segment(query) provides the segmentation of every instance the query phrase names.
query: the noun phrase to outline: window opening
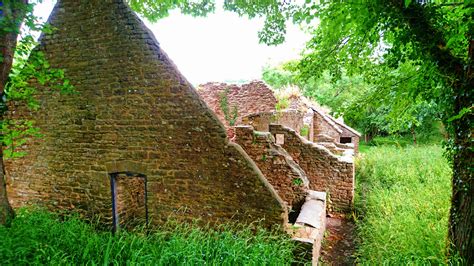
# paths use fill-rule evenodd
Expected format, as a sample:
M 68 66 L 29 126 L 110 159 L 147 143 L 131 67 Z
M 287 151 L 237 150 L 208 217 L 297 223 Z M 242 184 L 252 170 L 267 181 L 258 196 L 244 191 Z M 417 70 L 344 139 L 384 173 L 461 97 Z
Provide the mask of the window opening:
M 352 143 L 352 138 L 350 137 L 340 137 L 340 143 L 344 144 L 345 143 Z

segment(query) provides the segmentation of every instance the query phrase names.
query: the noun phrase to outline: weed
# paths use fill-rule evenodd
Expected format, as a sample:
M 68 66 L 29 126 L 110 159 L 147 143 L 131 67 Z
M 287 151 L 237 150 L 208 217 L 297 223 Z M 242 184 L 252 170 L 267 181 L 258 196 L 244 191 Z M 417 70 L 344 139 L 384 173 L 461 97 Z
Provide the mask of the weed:
M 450 184 L 451 170 L 448 163 L 442 155 L 442 148 L 437 145 L 411 147 L 404 147 L 389 146 L 373 147 L 366 151 L 357 161 L 357 172 L 356 179 L 357 183 L 356 204 L 357 217 L 356 221 L 358 234 L 361 241 L 357 251 L 358 255 L 358 262 L 362 264 L 417 265 L 445 264 L 447 260 L 445 255 L 451 188 Z
M 238 114 L 238 107 L 234 105 L 231 109 L 229 106 L 228 98 L 229 90 L 227 87 L 224 91 L 219 94 L 219 100 L 221 109 L 224 114 L 224 119 L 228 122 L 230 126 L 234 126 L 237 120 Z
M 309 135 L 309 126 L 307 125 L 303 125 L 303 126 L 300 130 L 300 135 L 304 137 L 308 137 Z
M 293 185 L 300 186 L 303 184 L 303 180 L 300 178 L 293 178 L 292 181 Z
M 109 232 L 96 230 L 95 226 L 82 221 L 76 217 L 67 217 L 63 219 L 56 215 L 43 211 L 21 209 L 9 228 L 0 226 L 0 260 L 2 265 L 145 265 L 286 265 L 293 263 L 293 254 L 294 244 L 289 237 L 280 232 L 272 232 L 262 229 L 248 226 L 224 225 L 214 229 L 210 227 L 199 227 L 195 225 L 171 222 L 158 228 L 155 232 L 148 234 L 137 232 L 120 231 L 116 236 Z

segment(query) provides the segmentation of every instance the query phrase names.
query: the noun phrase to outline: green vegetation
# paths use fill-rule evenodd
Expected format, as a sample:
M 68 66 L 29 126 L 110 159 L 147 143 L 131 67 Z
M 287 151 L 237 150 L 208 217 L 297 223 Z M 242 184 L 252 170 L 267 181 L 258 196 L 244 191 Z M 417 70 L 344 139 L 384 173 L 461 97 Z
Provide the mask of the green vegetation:
M 234 105 L 231 109 L 229 106 L 228 98 L 229 90 L 227 87 L 223 92 L 219 93 L 219 101 L 221 109 L 224 115 L 225 120 L 229 123 L 230 126 L 234 126 L 236 122 L 238 115 L 238 107 Z
M 278 101 L 275 106 L 276 111 L 281 111 L 287 108 L 288 108 L 289 104 L 289 99 L 287 98 L 279 98 Z
M 308 125 L 303 125 L 303 126 L 300 130 L 300 135 L 306 137 L 310 136 L 309 135 L 309 129 L 310 129 Z
M 370 1 L 306 1 L 300 5 L 285 1 L 279 4 L 264 4 L 250 5 L 243 1 L 232 2 L 230 10 L 251 16 L 261 15 L 267 17 L 263 32 L 272 36 L 265 35 L 259 39 L 268 44 L 282 43 L 285 35 L 285 17 L 297 24 L 306 24 L 312 33 L 312 39 L 307 43 L 301 59 L 292 70 L 282 67 L 273 73 L 266 73 L 267 78 L 278 84 L 293 82 L 306 85 L 305 93 L 315 98 L 321 98 L 334 105 L 338 102 L 342 102 L 334 112 L 343 115 L 347 122 L 370 138 L 395 134 L 412 134 L 413 142 L 417 142 L 417 129 L 441 122 L 447 133 L 446 154 L 453 167 L 452 176 L 452 194 L 449 221 L 449 238 L 448 247 L 465 259 L 467 264 L 474 265 L 474 232 L 473 228 L 474 182 L 472 176 L 472 161 L 474 157 L 472 145 L 473 98 L 474 76 L 472 71 L 474 64 L 474 2 L 437 0 L 424 1 L 374 0 Z M 318 82 L 325 79 L 330 82 Z M 319 85 L 330 84 L 325 87 Z
M 241 265 L 245 264 L 256 265 L 287 265 L 292 262 L 293 242 L 286 236 L 281 233 L 248 227 L 222 226 L 215 230 L 208 227 L 202 228 L 192 225 L 170 223 L 160 228 L 154 233 L 147 235 L 139 232 L 131 233 L 122 232 L 114 236 L 110 232 L 96 231 L 94 227 L 76 218 L 67 218 L 61 219 L 57 216 L 43 211 L 33 211 L 24 209 L 19 211 L 10 228 L 0 226 L 0 260 L 2 265 L 127 265 L 133 264 L 154 265 Z
M 303 180 L 300 178 L 293 178 L 292 181 L 293 185 L 299 186 L 303 185 Z
M 358 262 L 363 264 L 414 265 L 444 264 L 447 260 L 446 253 L 451 187 L 451 170 L 447 161 L 442 155 L 443 151 L 439 145 L 411 146 L 401 147 L 385 145 L 366 149 L 357 162 L 357 184 L 356 203 L 358 236 L 360 240 L 357 250 Z

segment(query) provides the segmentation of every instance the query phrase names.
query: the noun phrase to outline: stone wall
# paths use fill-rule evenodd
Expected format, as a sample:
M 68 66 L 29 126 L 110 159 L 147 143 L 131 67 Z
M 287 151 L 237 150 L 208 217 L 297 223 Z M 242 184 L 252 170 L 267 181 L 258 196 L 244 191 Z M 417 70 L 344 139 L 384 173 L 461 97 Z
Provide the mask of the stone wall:
M 245 116 L 242 119 L 242 125 L 248 125 L 253 127 L 256 131 L 265 132 L 269 132 L 269 126 L 270 124 L 275 122 L 276 120 L 275 116 L 275 112 L 258 112 L 260 113 L 256 113 Z
M 287 216 L 282 200 L 241 147 L 228 141 L 224 127 L 213 114 L 163 51 L 153 35 L 122 0 L 59 0 L 48 22 L 56 29 L 53 34 L 42 36 L 40 48 L 53 67 L 64 69 L 66 76 L 75 87 L 77 94 L 61 95 L 32 81 L 31 85 L 39 88 L 39 111 L 31 113 L 18 105 L 11 107 L 10 117 L 32 119 L 44 137 L 31 140 L 19 149 L 28 153 L 24 158 L 6 161 L 8 189 L 12 205 L 16 207 L 29 204 L 40 204 L 54 210 L 73 210 L 89 217 L 99 214 L 105 222 L 111 219 L 110 173 L 131 172 L 147 176 L 147 200 L 150 219 L 157 224 L 171 216 L 181 220 L 200 218 L 204 222 L 238 221 L 251 222 L 264 218 L 266 225 L 282 224 Z
M 276 145 L 274 137 L 268 132 L 255 132 L 251 126 L 237 126 L 235 129 L 236 136 L 235 141 L 241 146 L 257 165 L 267 179 L 277 192 L 282 199 L 287 203 L 289 210 L 291 210 L 299 204 L 303 202 L 306 196 L 309 182 L 305 173 L 298 164 L 296 164 L 288 153 L 278 145 Z
M 291 109 L 287 110 L 275 112 L 262 112 L 248 115 L 242 118 L 242 125 L 249 125 L 253 127 L 258 131 L 269 132 L 269 124 L 279 124 L 293 129 L 300 134 L 302 128 L 304 127 L 304 121 L 305 113 L 301 111 Z M 308 129 L 308 133 L 312 134 Z
M 291 156 L 296 163 L 304 170 L 309 180 L 309 186 L 311 190 L 324 191 L 328 192 L 333 205 L 337 210 L 348 211 L 352 206 L 354 191 L 354 165 L 352 156 L 336 156 L 323 146 L 310 142 L 300 136 L 292 129 L 279 125 L 271 124 L 270 131 L 278 141 L 279 138 L 283 143 L 281 145 Z
M 213 111 L 224 125 L 229 126 L 229 121 L 225 117 L 224 113 L 221 107 L 221 102 L 224 96 L 227 100 L 228 104 L 228 111 L 232 119 L 234 107 L 237 111 L 237 117 L 234 125 L 240 125 L 243 117 L 253 113 L 268 112 L 274 111 L 277 101 L 270 88 L 263 81 L 253 81 L 247 84 L 240 85 L 221 83 L 207 83 L 198 86 L 197 90 L 202 99 L 206 102 L 207 106 Z
M 146 197 L 145 192 L 146 182 L 145 178 L 140 177 L 128 176 L 124 174 L 118 174 L 115 178 L 116 185 L 115 194 L 115 198 L 116 210 L 118 218 L 118 223 L 123 227 L 132 228 L 135 226 L 144 225 L 146 222 Z
M 355 134 L 351 131 L 344 127 L 341 127 L 341 129 L 343 132 L 341 133 L 341 137 L 350 137 L 351 139 L 351 143 L 352 143 L 354 147 L 354 151 L 357 153 L 358 151 L 360 136 L 359 136 Z
M 329 137 L 333 139 L 334 142 L 339 142 L 340 135 L 342 131 L 335 128 L 335 123 L 330 123 L 333 122 L 329 120 L 324 117 L 321 113 L 315 112 L 313 114 L 313 130 L 315 138 L 314 137 L 314 142 L 319 142 L 318 135 L 324 135 Z
M 327 137 L 331 138 L 334 143 L 341 144 L 341 137 L 351 138 L 351 142 L 353 146 L 354 151 L 357 153 L 358 150 L 360 134 L 354 133 L 352 129 L 350 131 L 348 126 L 327 115 L 321 113 L 316 110 L 313 114 L 313 122 L 314 142 L 327 142 Z
M 276 112 L 276 117 L 275 124 L 279 124 L 290 128 L 294 130 L 300 134 L 302 129 L 304 126 L 304 122 L 305 112 L 299 110 L 289 109 L 290 110 L 279 111 L 281 112 Z

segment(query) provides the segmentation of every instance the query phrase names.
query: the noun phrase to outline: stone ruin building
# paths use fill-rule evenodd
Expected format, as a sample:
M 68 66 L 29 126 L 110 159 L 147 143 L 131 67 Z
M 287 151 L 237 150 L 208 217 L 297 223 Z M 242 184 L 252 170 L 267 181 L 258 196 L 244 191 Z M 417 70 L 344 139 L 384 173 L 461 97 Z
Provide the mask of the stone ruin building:
M 198 86 L 197 91 L 201 97 L 227 128 L 229 137 L 234 136 L 232 127 L 236 125 L 252 125 L 255 130 L 268 132 L 270 123 L 280 124 L 288 127 L 296 131 L 303 137 L 310 141 L 320 143 L 327 146 L 337 146 L 341 148 L 348 148 L 352 145 L 355 153 L 357 153 L 359 140 L 361 134 L 347 125 L 342 121 L 333 117 L 321 108 L 317 106 L 303 96 L 294 96 L 290 97 L 288 107 L 277 111 L 277 101 L 272 90 L 263 81 L 251 81 L 250 83 L 239 85 L 214 82 L 206 83 Z
M 241 146 L 257 165 L 263 174 L 284 201 L 289 211 L 289 222 L 297 224 L 304 224 L 303 229 L 292 232 L 296 238 L 310 240 L 316 255 L 324 228 L 326 201 L 326 192 L 332 209 L 338 211 L 347 211 L 351 209 L 354 193 L 354 166 L 353 157 L 358 147 L 359 133 L 326 113 L 302 96 L 290 98 L 286 109 L 278 110 L 276 101 L 272 91 L 266 84 L 260 81 L 254 81 L 240 86 L 221 83 L 207 83 L 199 86 L 197 90 L 202 98 L 228 128 L 229 137 Z M 222 109 L 231 106 L 238 111 L 232 124 L 226 123 L 226 117 Z M 223 97 L 228 105 L 221 105 Z M 306 220 L 301 223 L 299 219 Z
M 255 153 L 256 146 L 262 142 L 267 143 L 257 150 L 270 152 L 269 146 L 275 145 L 284 150 L 295 163 L 301 168 L 308 179 L 309 189 L 329 192 L 334 208 L 341 210 L 348 210 L 352 206 L 354 169 L 353 164 L 354 145 L 340 142 L 341 137 L 335 134 L 352 133 L 356 144 L 360 134 L 317 108 L 302 96 L 291 98 L 287 108 L 283 110 L 276 111 L 277 102 L 272 90 L 263 81 L 254 81 L 240 86 L 221 83 L 208 83 L 198 86 L 198 92 L 211 110 L 215 111 L 224 124 L 225 118 L 219 101 L 222 97 L 222 91 L 228 88 L 233 88 L 226 95 L 227 101 L 239 111 L 235 120 L 235 142 L 239 144 L 257 164 L 267 179 L 272 180 L 269 176 L 274 175 L 276 171 L 271 167 L 267 170 L 261 164 L 261 157 L 272 158 L 272 154 L 265 154 Z M 280 184 L 273 184 L 281 196 L 288 194 L 279 190 Z M 290 206 L 296 206 L 295 202 L 282 198 Z M 261 106 L 261 108 L 246 109 L 250 107 Z M 303 128 L 306 128 L 306 134 L 302 134 Z M 269 153 L 275 154 L 275 150 Z
M 273 93 L 263 81 L 252 81 L 252 82 L 238 86 L 240 85 L 212 82 L 211 82 L 200 85 L 197 88 L 198 93 L 212 111 L 214 112 L 224 125 L 229 126 L 229 122 L 226 118 L 224 112 L 223 107 L 226 108 L 223 103 L 227 101 L 227 108 L 226 112 L 230 111 L 230 115 L 235 109 L 236 115 L 232 125 L 242 124 L 242 118 L 248 115 L 263 112 L 273 112 L 277 103 L 277 100 Z
M 313 141 L 318 142 L 330 142 L 342 144 L 353 144 L 355 152 L 357 152 L 359 145 L 359 141 L 361 134 L 341 121 L 317 109 L 318 108 L 311 107 L 314 114 L 313 123 L 313 131 L 314 137 Z
M 8 191 L 12 205 L 16 207 L 32 204 L 42 205 L 54 210 L 73 210 L 87 217 L 98 216 L 106 223 L 127 224 L 144 219 L 158 224 L 172 217 L 179 220 L 200 219 L 204 222 L 240 221 L 245 223 L 263 219 L 266 225 L 284 224 L 288 216 L 283 200 L 240 146 L 227 140 L 225 128 L 171 61 L 150 32 L 123 0 L 93 0 L 87 1 L 59 0 L 48 21 L 57 30 L 40 38 L 40 48 L 53 67 L 62 69 L 78 93 L 65 95 L 31 80 L 31 85 L 38 88 L 39 111 L 31 112 L 19 104 L 10 107 L 10 118 L 32 120 L 41 131 L 42 137 L 31 140 L 18 149 L 27 153 L 25 157 L 6 161 Z
M 114 228 L 132 226 L 143 222 L 162 223 L 171 217 L 183 221 L 199 219 L 204 223 L 219 223 L 233 221 L 249 223 L 259 220 L 266 226 L 283 225 L 294 238 L 309 245 L 313 259 L 317 261 L 319 247 L 325 229 L 326 199 L 334 210 L 348 210 L 352 207 L 354 182 L 353 145 L 341 144 L 349 132 L 359 135 L 332 119 L 317 122 L 319 112 L 306 112 L 299 110 L 276 111 L 276 98 L 263 82 L 254 82 L 242 86 L 208 83 L 195 90 L 183 76 L 161 48 L 154 36 L 123 0 L 59 0 L 48 21 L 56 30 L 41 37 L 39 48 L 53 67 L 63 69 L 77 93 L 64 95 L 34 80 L 30 84 L 38 89 L 39 110 L 31 111 L 19 103 L 12 103 L 9 118 L 32 120 L 43 135 L 17 148 L 27 156 L 6 161 L 7 187 L 11 203 L 14 207 L 35 204 L 57 211 L 75 211 L 86 217 L 97 217 Z M 325 132 L 331 126 L 335 132 Z

